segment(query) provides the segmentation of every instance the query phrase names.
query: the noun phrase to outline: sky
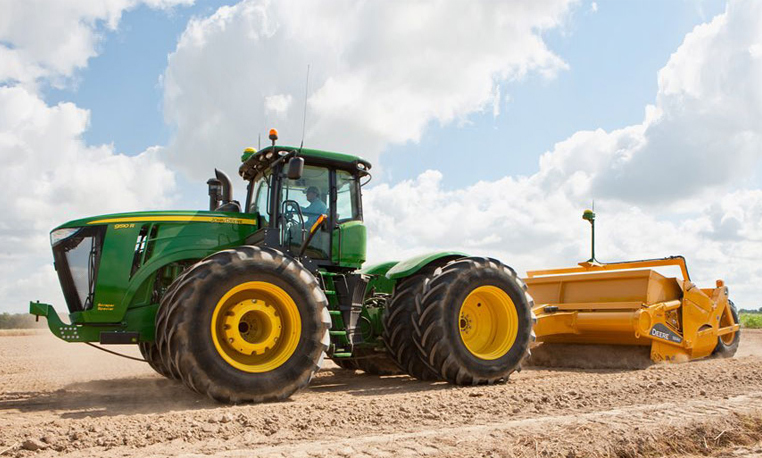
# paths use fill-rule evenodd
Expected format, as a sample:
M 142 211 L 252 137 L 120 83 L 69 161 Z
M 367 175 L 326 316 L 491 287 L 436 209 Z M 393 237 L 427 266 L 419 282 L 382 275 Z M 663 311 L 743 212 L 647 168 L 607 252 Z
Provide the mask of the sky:
M 58 2 L 54 0 L 4 0 L 0 8 L 0 177 L 7 185 L 0 202 L 5 209 L 0 224 L 0 311 L 23 312 L 29 300 L 47 301 L 65 308 L 52 264 L 48 232 L 60 223 L 83 216 L 150 209 L 203 209 L 207 200 L 205 182 L 216 166 L 234 175 L 241 152 L 271 127 L 279 128 L 283 145 L 301 141 L 307 65 L 310 69 L 305 145 L 361 155 L 373 162 L 374 179 L 364 190 L 370 261 L 402 258 L 426 251 L 450 249 L 497 257 L 520 271 L 572 265 L 589 257 L 589 227 L 579 216 L 595 200 L 599 260 L 613 261 L 684 254 L 695 282 L 707 288 L 722 277 L 739 307 L 762 307 L 762 124 L 762 3 L 753 1 L 592 1 L 472 2 L 422 1 L 361 2 L 340 0 L 322 2 L 282 1 L 105 0 L 100 2 Z M 236 182 L 239 199 L 245 186 Z

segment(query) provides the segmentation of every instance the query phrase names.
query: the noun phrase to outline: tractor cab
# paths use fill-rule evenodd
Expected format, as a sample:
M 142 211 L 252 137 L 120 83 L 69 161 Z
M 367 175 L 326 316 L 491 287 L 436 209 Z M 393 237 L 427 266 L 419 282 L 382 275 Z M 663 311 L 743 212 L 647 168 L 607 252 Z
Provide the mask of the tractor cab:
M 243 206 L 230 199 L 229 182 L 221 172 L 216 172 L 221 185 L 221 192 L 214 190 L 215 180 L 210 180 L 211 209 L 219 211 L 231 210 L 256 215 L 259 229 L 248 238 L 246 243 L 277 248 L 298 258 L 312 271 L 322 268 L 330 270 L 358 269 L 366 259 L 366 229 L 363 223 L 361 196 L 361 180 L 370 178 L 370 163 L 355 156 L 311 149 L 275 145 L 273 138 L 273 145 L 258 151 L 247 149 L 242 157 L 243 162 L 239 169 L 240 176 L 248 182 L 246 200 Z M 215 194 L 222 197 L 216 201 Z

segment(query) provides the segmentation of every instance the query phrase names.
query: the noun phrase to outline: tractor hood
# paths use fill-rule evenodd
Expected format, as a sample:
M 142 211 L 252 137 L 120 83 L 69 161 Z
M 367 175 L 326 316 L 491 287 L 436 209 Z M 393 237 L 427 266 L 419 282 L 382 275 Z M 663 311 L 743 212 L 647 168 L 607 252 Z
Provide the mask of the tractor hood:
M 54 229 L 50 235 L 55 266 L 69 311 L 83 314 L 82 322 L 97 322 L 106 323 L 119 322 L 130 304 L 136 301 L 141 305 L 150 305 L 153 283 L 159 269 L 169 265 L 183 266 L 203 258 L 217 251 L 244 244 L 246 239 L 258 229 L 258 222 L 255 215 L 227 212 L 191 211 L 152 211 L 101 215 L 70 221 Z
M 52 233 L 60 229 L 86 227 L 84 226 L 111 224 L 124 224 L 150 222 L 199 222 L 253 225 L 257 224 L 255 216 L 250 214 L 223 212 L 199 211 L 192 210 L 188 211 L 151 211 L 109 214 L 95 216 L 69 221 L 53 229 Z

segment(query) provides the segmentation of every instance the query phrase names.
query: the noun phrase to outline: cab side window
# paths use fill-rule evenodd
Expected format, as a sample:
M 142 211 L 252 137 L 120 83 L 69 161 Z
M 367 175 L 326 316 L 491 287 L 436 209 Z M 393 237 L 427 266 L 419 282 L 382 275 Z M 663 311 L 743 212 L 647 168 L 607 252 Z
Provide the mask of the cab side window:
M 263 226 L 269 224 L 270 218 L 271 217 L 270 212 L 269 198 L 270 194 L 270 176 L 261 178 L 255 184 L 255 195 L 254 202 L 250 211 L 250 212 L 259 214 Z
M 336 203 L 337 211 L 337 219 L 339 223 L 351 220 L 356 220 L 360 219 L 357 201 L 357 182 L 355 177 L 349 172 L 341 170 L 337 170 L 336 174 L 337 188 L 337 199 Z

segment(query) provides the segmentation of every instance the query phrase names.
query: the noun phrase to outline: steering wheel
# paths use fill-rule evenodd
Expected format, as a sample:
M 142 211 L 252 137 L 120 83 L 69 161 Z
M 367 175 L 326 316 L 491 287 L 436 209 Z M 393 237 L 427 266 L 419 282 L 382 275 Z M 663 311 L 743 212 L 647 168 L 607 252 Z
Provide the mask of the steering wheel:
M 281 213 L 282 217 L 281 234 L 281 241 L 287 246 L 295 244 L 300 246 L 303 241 L 305 229 L 304 227 L 305 221 L 299 204 L 294 200 L 286 200 L 282 202 L 282 208 Z M 298 241 L 296 242 L 292 241 L 294 234 L 299 234 Z

